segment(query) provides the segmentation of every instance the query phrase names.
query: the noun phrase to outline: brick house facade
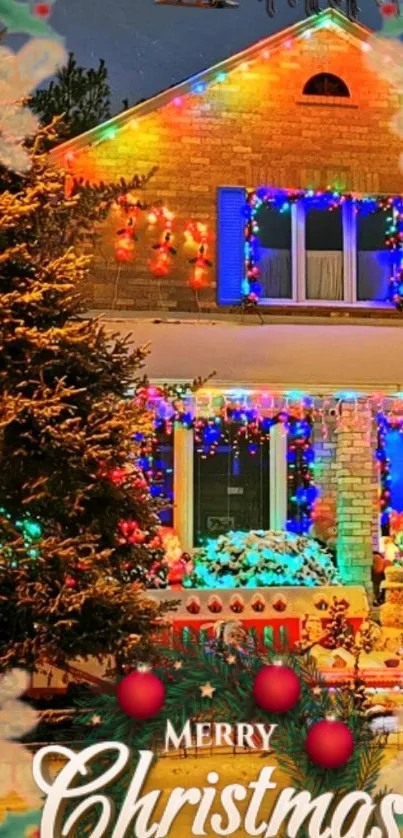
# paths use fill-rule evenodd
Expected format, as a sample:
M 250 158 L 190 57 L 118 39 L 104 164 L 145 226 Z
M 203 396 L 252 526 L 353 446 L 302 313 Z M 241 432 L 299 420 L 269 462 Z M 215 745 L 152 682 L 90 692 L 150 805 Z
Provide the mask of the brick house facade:
M 227 374 L 225 355 L 216 380 L 217 386 L 244 387 L 262 386 L 291 391 L 291 378 L 273 380 L 269 363 L 265 377 L 263 354 L 258 376 L 246 369 L 240 350 L 245 332 L 238 310 L 230 305 L 220 306 L 217 194 L 224 187 L 243 189 L 264 185 L 279 190 L 331 190 L 347 194 L 396 196 L 403 193 L 403 172 L 398 169 L 402 142 L 389 125 L 400 104 L 397 89 L 379 76 L 368 64 L 371 32 L 332 9 L 268 38 L 197 76 L 146 101 L 54 151 L 55 160 L 74 176 L 106 181 L 146 174 L 154 167 L 159 167 L 138 197 L 151 206 L 161 200 L 174 216 L 173 231 L 176 252 L 167 275 L 155 277 L 150 273 L 150 258 L 159 233 L 143 216 L 139 220 L 135 254 L 130 261 L 116 261 L 116 233 L 123 221 L 118 209 L 112 214 L 97 246 L 91 279 L 85 291 L 90 309 L 104 311 L 108 321 L 136 329 L 143 318 L 198 320 L 198 352 L 193 352 L 194 376 L 217 369 L 206 329 L 203 345 L 203 316 L 219 324 L 231 317 L 238 324 L 237 341 L 227 343 L 228 354 L 238 372 Z M 351 387 L 348 370 L 341 364 L 339 374 L 325 372 L 320 380 L 313 369 L 301 371 L 297 355 L 292 383 L 317 398 L 333 399 L 343 418 L 336 423 L 328 414 L 326 439 L 317 420 L 313 432 L 316 457 L 315 478 L 319 492 L 313 533 L 337 547 L 338 561 L 346 581 L 369 583 L 372 550 L 379 546 L 379 477 L 375 460 L 376 430 L 371 394 L 382 392 L 392 399 L 400 390 L 398 370 L 369 374 L 367 354 L 362 356 L 355 381 L 366 386 Z M 310 336 L 323 323 L 342 345 L 346 329 L 353 329 L 359 345 L 365 322 L 372 329 L 370 346 L 375 354 L 387 333 L 392 336 L 394 357 L 403 350 L 399 315 L 391 305 L 356 304 L 356 297 L 337 301 L 291 300 L 289 305 L 272 300 L 269 307 L 260 309 L 267 325 L 256 324 L 251 342 L 258 355 L 272 323 L 305 324 L 308 352 Z M 196 252 L 185 233 L 189 223 L 207 225 L 208 253 L 213 262 L 205 286 L 195 291 L 189 281 Z M 186 542 L 191 538 L 184 522 L 189 512 L 189 497 L 179 500 L 192 478 L 188 470 L 180 486 L 180 475 L 175 474 L 175 516 Z M 321 74 L 344 83 L 349 95 L 305 94 L 307 82 Z M 154 364 L 150 373 L 156 381 L 183 379 L 183 362 L 173 355 L 169 375 Z M 336 394 L 345 388 L 358 391 L 354 404 Z M 176 467 L 183 470 L 183 452 L 190 440 L 182 441 Z M 171 343 L 167 340 L 165 354 L 171 353 Z

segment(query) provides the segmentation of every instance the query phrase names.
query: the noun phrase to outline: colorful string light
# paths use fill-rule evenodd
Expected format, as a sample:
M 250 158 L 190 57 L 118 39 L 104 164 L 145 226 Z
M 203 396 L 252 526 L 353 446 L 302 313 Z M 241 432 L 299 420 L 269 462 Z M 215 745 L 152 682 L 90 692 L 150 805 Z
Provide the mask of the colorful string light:
M 262 59 L 265 63 L 282 50 L 289 51 L 298 39 L 309 40 L 315 32 L 325 29 L 340 29 L 345 31 L 345 28 L 341 22 L 325 13 L 319 14 L 320 8 L 316 8 L 317 14 L 311 16 L 312 23 L 308 28 L 304 28 L 301 33 L 297 32 L 295 38 L 287 38 L 274 44 L 270 48 L 264 47 L 245 60 L 244 51 L 231 58 L 231 67 L 226 68 L 225 63 L 213 66 L 209 71 L 191 77 L 184 82 L 163 92 L 165 96 L 171 94 L 172 98 L 167 102 L 176 110 L 199 99 L 213 87 L 224 86 L 226 82 L 231 80 L 236 73 L 248 74 Z M 116 136 L 119 126 L 115 125 L 97 129 L 98 137 L 92 145 L 112 139 Z M 142 106 L 140 103 L 138 117 L 123 121 L 122 128 L 133 127 L 138 128 L 139 124 L 138 119 L 141 115 Z M 361 48 L 365 51 L 371 50 L 371 45 L 366 41 L 361 41 Z M 356 4 L 357 0 L 347 0 L 349 5 Z M 233 64 L 234 58 L 239 58 L 239 63 Z M 272 4 L 275 0 L 266 0 L 267 4 Z M 305 0 L 316 4 L 318 0 Z M 289 0 L 290 4 L 295 5 L 295 0 Z M 11 4 L 14 0 L 5 0 Z M 378 3 L 383 0 L 374 0 Z
M 389 298 L 398 310 L 403 310 L 403 202 L 401 197 L 369 196 L 359 196 L 352 193 L 343 194 L 332 190 L 278 190 L 262 189 L 247 191 L 244 209 L 245 223 L 245 266 L 242 290 L 243 295 L 242 306 L 258 305 L 261 294 L 259 259 L 259 234 L 258 213 L 264 205 L 274 207 L 281 213 L 288 212 L 293 204 L 302 202 L 311 208 L 330 211 L 337 209 L 347 202 L 351 203 L 356 214 L 360 212 L 364 214 L 379 212 L 388 213 L 386 217 L 385 243 L 390 252 L 391 274 L 389 292 Z
M 378 464 L 380 491 L 379 501 L 380 511 L 380 522 L 383 537 L 391 535 L 393 519 L 395 512 L 392 505 L 391 494 L 391 487 L 392 483 L 391 472 L 391 462 L 387 453 L 387 436 L 390 431 L 394 430 L 400 432 L 403 436 L 403 417 L 392 414 L 387 414 L 381 412 L 377 414 L 377 446 L 376 457 Z
M 152 497 L 157 500 L 160 507 L 159 516 L 162 524 L 170 527 L 173 523 L 173 463 L 172 458 L 174 441 L 173 432 L 173 423 L 167 420 L 156 420 L 153 433 L 145 434 L 137 434 L 136 439 L 140 447 L 137 463 L 143 472 Z
M 148 390 L 143 389 L 136 395 L 155 413 L 155 427 L 154 436 L 143 440 L 142 455 L 138 462 L 151 485 L 151 493 L 166 499 L 166 485 L 172 486 L 172 470 L 167 471 L 158 450 L 162 436 L 167 445 L 173 446 L 173 431 L 176 424 L 194 430 L 195 450 L 203 460 L 213 456 L 223 447 L 231 447 L 235 461 L 239 458 L 241 451 L 246 451 L 249 456 L 255 457 L 270 440 L 271 429 L 279 423 L 283 425 L 288 439 L 288 460 L 289 500 L 287 530 L 303 535 L 309 531 L 312 521 L 312 514 L 317 493 L 314 483 L 313 467 L 314 455 L 312 432 L 315 412 L 312 400 L 301 393 L 290 393 L 282 399 L 268 394 L 243 392 L 230 394 L 216 393 L 196 396 L 184 388 L 176 398 L 167 396 L 163 389 L 153 387 Z
M 314 482 L 313 465 L 315 457 L 312 439 L 313 425 L 312 412 L 308 411 L 305 416 L 298 419 L 287 420 L 288 442 L 288 452 L 287 456 L 288 464 L 288 511 L 287 530 L 299 534 L 307 534 L 312 526 L 312 516 L 318 492 Z
M 385 241 L 390 253 L 391 266 L 390 293 L 390 298 L 397 310 L 399 311 L 403 310 L 403 215 L 401 203 L 393 206 L 392 212 L 387 216 L 387 227 L 385 235 Z

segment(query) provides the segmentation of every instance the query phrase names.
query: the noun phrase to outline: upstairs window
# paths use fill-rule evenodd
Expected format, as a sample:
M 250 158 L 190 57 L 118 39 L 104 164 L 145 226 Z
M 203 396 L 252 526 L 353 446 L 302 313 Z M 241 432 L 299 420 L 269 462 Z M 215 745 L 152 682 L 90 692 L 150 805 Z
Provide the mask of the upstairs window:
M 361 203 L 347 199 L 331 207 L 318 196 L 308 194 L 296 200 L 289 200 L 285 191 L 268 189 L 268 194 L 274 195 L 273 200 L 263 200 L 256 211 L 251 249 L 245 245 L 250 215 L 247 205 L 248 193 L 239 187 L 224 187 L 218 190 L 219 203 L 218 222 L 218 302 L 222 305 L 233 305 L 240 302 L 250 287 L 245 275 L 246 257 L 252 255 L 252 264 L 257 266 L 256 292 L 262 305 L 273 303 L 313 304 L 318 306 L 352 304 L 364 306 L 375 305 L 389 305 L 389 286 L 392 270 L 391 253 L 386 244 L 387 213 L 383 210 L 375 211 Z
M 306 83 L 303 90 L 303 94 L 306 95 L 348 98 L 350 97 L 350 92 L 346 84 L 342 79 L 335 75 L 330 73 L 320 73 L 310 78 Z

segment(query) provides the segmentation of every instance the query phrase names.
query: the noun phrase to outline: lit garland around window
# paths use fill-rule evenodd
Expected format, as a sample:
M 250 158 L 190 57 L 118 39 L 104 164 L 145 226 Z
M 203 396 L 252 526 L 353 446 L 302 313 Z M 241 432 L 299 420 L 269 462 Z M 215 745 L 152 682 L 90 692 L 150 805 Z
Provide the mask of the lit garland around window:
M 317 494 L 317 490 L 314 484 L 313 468 L 314 458 L 314 447 L 312 441 L 313 422 L 311 413 L 307 413 L 303 418 L 290 420 L 287 425 L 288 431 L 288 480 L 289 484 L 288 499 L 288 511 L 287 530 L 299 534 L 307 534 L 312 526 L 312 514 Z
M 387 455 L 386 444 L 387 433 L 391 430 L 397 430 L 403 434 L 403 418 L 395 416 L 387 416 L 383 413 L 379 413 L 377 417 L 378 433 L 378 443 L 376 455 L 378 463 L 380 482 L 380 519 L 382 535 L 388 537 L 391 533 L 391 523 L 394 510 L 391 505 L 391 462 Z
M 155 440 L 144 440 L 140 464 L 152 486 L 157 487 L 152 492 L 156 496 L 158 485 L 167 485 L 163 462 L 159 457 L 157 466 L 155 460 L 156 440 L 162 433 L 173 443 L 173 429 L 175 425 L 194 429 L 196 451 L 203 460 L 215 455 L 219 447 L 231 445 L 235 459 L 239 457 L 241 448 L 254 458 L 269 441 L 271 428 L 281 422 L 288 437 L 288 462 L 289 496 L 287 530 L 299 534 L 306 534 L 311 526 L 313 508 L 317 494 L 313 473 L 314 449 L 312 439 L 312 431 L 315 411 L 311 399 L 300 396 L 292 401 L 277 399 L 268 394 L 261 394 L 227 397 L 219 394 L 208 400 L 202 395 L 196 408 L 191 393 L 185 390 L 170 398 L 164 390 L 153 387 L 148 389 L 148 400 L 143 389 L 140 398 L 153 408 L 155 415 Z
M 164 448 L 173 450 L 174 443 L 173 426 L 170 421 L 155 421 L 154 433 L 148 434 L 137 433 L 136 440 L 140 446 L 139 456 L 137 463 L 142 470 L 147 481 L 151 495 L 159 504 L 159 514 L 161 521 L 164 525 L 170 526 L 172 522 L 173 490 L 173 464 L 170 457 L 164 457 Z
M 403 202 L 401 197 L 392 197 L 378 196 L 374 197 L 358 196 L 351 193 L 345 194 L 330 190 L 322 191 L 316 190 L 294 191 L 259 188 L 261 189 L 246 192 L 246 201 L 244 209 L 245 223 L 245 267 L 241 305 L 243 309 L 257 308 L 261 294 L 259 259 L 259 235 L 258 214 L 263 205 L 268 205 L 277 209 L 282 213 L 289 212 L 293 203 L 301 202 L 315 209 L 333 211 L 349 201 L 353 206 L 355 212 L 371 213 L 382 212 L 386 213 L 385 243 L 390 252 L 390 262 L 391 274 L 389 292 L 389 299 L 398 310 L 403 310 Z
M 393 206 L 393 212 L 387 217 L 388 226 L 386 232 L 386 242 L 391 254 L 390 299 L 398 311 L 403 311 L 403 213 L 400 201 L 398 206 Z
M 206 459 L 214 455 L 220 446 L 231 444 L 235 457 L 239 456 L 240 448 L 245 446 L 249 456 L 255 456 L 270 437 L 272 427 L 281 422 L 287 431 L 288 445 L 288 510 L 287 531 L 302 535 L 308 533 L 312 522 L 317 494 L 314 475 L 315 454 L 312 434 L 314 422 L 322 427 L 323 440 L 327 436 L 326 417 L 330 403 L 329 398 L 314 399 L 301 392 L 289 391 L 280 394 L 258 391 L 228 391 L 204 389 L 204 385 L 198 390 L 184 385 L 173 389 L 150 387 L 141 391 L 141 400 L 154 412 L 156 433 L 166 435 L 173 441 L 173 430 L 176 425 L 194 430 L 196 450 L 200 457 Z M 403 434 L 402 393 L 389 397 L 376 393 L 366 398 L 378 430 L 377 456 L 380 478 L 380 513 L 383 536 L 395 529 L 393 522 L 396 515 L 390 504 L 390 464 L 386 452 L 386 436 L 389 430 L 395 428 Z M 342 415 L 339 407 L 344 402 L 355 403 L 365 395 L 351 391 L 334 394 L 330 399 L 335 406 L 337 427 L 342 427 Z M 368 424 L 355 426 L 368 434 Z
M 200 457 L 205 459 L 214 455 L 219 446 L 231 444 L 236 459 L 239 455 L 241 445 L 246 446 L 250 456 L 256 456 L 260 449 L 269 442 L 271 428 L 278 423 L 283 424 L 288 440 L 288 511 L 287 530 L 299 534 L 307 534 L 312 524 L 312 512 L 317 495 L 312 468 L 314 460 L 314 449 L 312 441 L 312 433 L 313 421 L 310 411 L 297 418 L 284 410 L 271 417 L 258 418 L 256 411 L 233 411 L 224 422 L 220 417 L 195 420 L 195 437 L 196 449 Z

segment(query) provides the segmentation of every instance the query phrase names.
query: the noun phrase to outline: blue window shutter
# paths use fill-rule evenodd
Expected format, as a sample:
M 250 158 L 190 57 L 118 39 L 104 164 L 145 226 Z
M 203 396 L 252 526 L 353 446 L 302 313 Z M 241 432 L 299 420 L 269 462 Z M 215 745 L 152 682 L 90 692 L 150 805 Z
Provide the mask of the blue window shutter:
M 223 187 L 218 190 L 218 218 L 217 241 L 217 260 L 218 264 L 217 279 L 217 299 L 219 305 L 232 305 L 240 302 L 242 295 L 242 284 L 244 276 L 244 248 L 245 244 L 244 237 L 245 219 L 243 212 L 246 200 L 245 190 L 241 188 Z

